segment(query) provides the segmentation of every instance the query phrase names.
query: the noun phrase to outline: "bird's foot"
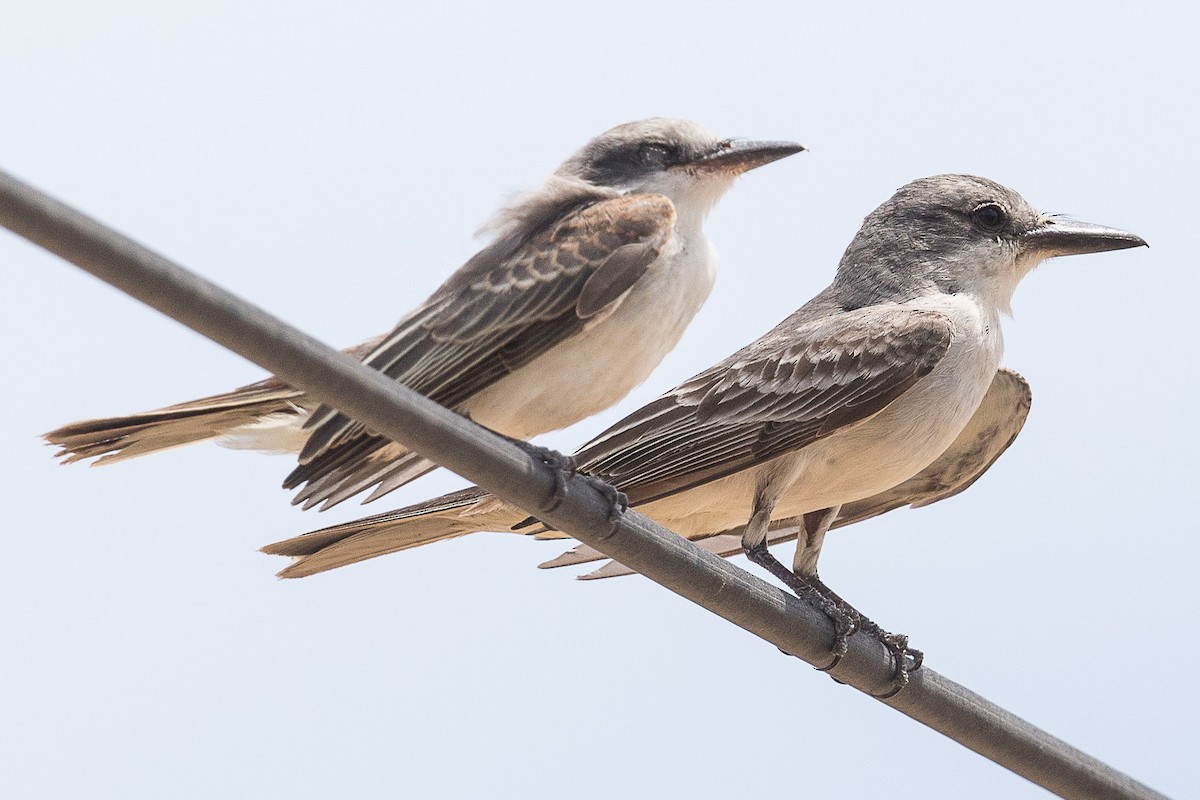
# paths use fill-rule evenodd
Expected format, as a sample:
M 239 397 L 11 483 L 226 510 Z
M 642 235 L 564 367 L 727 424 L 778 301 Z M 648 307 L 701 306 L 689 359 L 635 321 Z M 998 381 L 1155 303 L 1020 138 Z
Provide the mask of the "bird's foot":
M 827 671 L 834 669 L 848 651 L 848 639 L 859 629 L 859 615 L 852 608 L 834 602 L 825 596 L 805 578 L 788 569 L 771 554 L 765 542 L 745 550 L 747 557 L 753 562 L 764 568 L 787 586 L 799 597 L 817 608 L 828 616 L 833 623 L 835 636 L 831 649 L 832 661 L 824 667 L 817 667 L 818 670 Z
M 908 685 L 911 673 L 919 669 L 923 662 L 923 651 L 908 648 L 908 635 L 886 632 L 875 623 L 859 615 L 861 630 L 881 643 L 891 655 L 894 667 L 892 688 L 885 692 L 874 696 L 879 699 L 887 699 L 895 696 Z
M 626 494 L 600 478 L 586 473 L 579 473 L 578 478 L 587 483 L 605 498 L 608 503 L 608 520 L 614 527 L 621 516 L 629 507 L 629 502 Z
M 882 644 L 892 657 L 894 668 L 892 689 L 881 695 L 876 695 L 881 699 L 886 699 L 894 696 L 908 684 L 911 673 L 919 669 L 923 661 L 922 651 L 908 648 L 908 636 L 901 634 L 895 634 L 885 631 L 877 624 L 860 613 L 827 586 L 815 573 L 810 580 L 816 590 L 846 613 L 852 615 L 856 621 L 859 630 Z
M 555 483 L 552 493 L 540 510 L 544 512 L 551 512 L 557 508 L 566 496 L 567 490 L 567 478 L 575 475 L 577 470 L 576 463 L 572 457 L 564 455 L 556 450 L 536 445 L 517 439 L 509 439 L 519 448 L 551 469 Z
M 894 668 L 892 689 L 875 697 L 886 699 L 893 697 L 908 685 L 911 673 L 919 669 L 924 661 L 922 652 L 908 647 L 907 635 L 889 633 L 856 610 L 826 586 L 815 574 L 809 576 L 790 571 L 772 555 L 764 542 L 746 549 L 745 553 L 750 560 L 767 570 L 791 589 L 798 596 L 824 612 L 834 622 L 835 636 L 831 651 L 833 658 L 831 663 L 817 670 L 829 672 L 837 666 L 847 651 L 849 637 L 859 631 L 880 642 L 892 657 Z
M 815 595 L 821 600 L 815 603 L 833 621 L 835 630 L 835 639 L 831 650 L 832 660 L 828 665 L 815 668 L 821 671 L 829 672 L 837 666 L 848 651 L 848 640 L 859 628 L 859 622 L 856 614 L 846 614 L 845 610 L 834 604 L 830 603 L 824 598 L 817 594 Z

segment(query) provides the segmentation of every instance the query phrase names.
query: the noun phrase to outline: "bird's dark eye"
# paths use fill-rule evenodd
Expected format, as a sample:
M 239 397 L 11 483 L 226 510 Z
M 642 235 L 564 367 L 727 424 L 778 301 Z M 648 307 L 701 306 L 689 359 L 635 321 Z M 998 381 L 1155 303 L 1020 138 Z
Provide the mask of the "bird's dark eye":
M 972 213 L 972 218 L 980 228 L 988 232 L 993 233 L 1000 231 L 1006 224 L 1008 220 L 1008 215 L 1006 211 L 1001 205 L 994 203 L 985 203 L 975 208 Z

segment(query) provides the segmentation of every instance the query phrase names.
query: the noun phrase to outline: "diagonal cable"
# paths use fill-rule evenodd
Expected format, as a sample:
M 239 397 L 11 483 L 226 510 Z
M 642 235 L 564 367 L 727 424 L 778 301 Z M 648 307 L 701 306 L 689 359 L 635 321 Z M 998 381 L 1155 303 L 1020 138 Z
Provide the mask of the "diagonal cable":
M 569 478 L 566 498 L 550 509 L 557 476 L 525 451 L 324 344 L 141 245 L 0 170 L 0 224 L 277 375 L 287 382 L 386 436 L 456 472 L 695 603 L 813 665 L 827 665 L 835 631 L 826 615 L 630 510 L 613 522 L 606 498 L 581 477 Z M 1063 798 L 1163 798 L 1160 794 L 924 666 L 898 695 L 880 701 Z M 832 673 L 839 680 L 874 696 L 891 689 L 892 663 L 881 644 L 864 636 L 853 636 L 847 654 Z

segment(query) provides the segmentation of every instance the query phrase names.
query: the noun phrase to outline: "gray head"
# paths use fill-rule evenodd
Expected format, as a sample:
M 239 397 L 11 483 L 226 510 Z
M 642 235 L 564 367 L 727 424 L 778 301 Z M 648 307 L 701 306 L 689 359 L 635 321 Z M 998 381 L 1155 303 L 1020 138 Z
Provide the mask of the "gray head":
M 1015 286 L 1033 267 L 1050 257 L 1108 251 L 1146 245 L 1140 237 L 1124 231 L 1039 213 L 1016 192 L 984 177 L 949 174 L 920 179 L 907 184 L 868 216 L 844 255 L 835 282 L 845 296 L 854 297 L 859 305 L 888 300 L 902 300 L 932 292 L 969 293 L 1007 313 Z
M 706 211 L 729 187 L 737 176 L 755 168 L 804 150 L 801 145 L 790 142 L 737 141 L 719 137 L 693 122 L 679 119 L 653 118 L 617 126 L 594 138 L 558 168 L 556 175 L 623 192 L 651 192 L 664 194 L 674 202 L 682 214 L 688 210 L 679 206 L 696 206 L 699 211 Z

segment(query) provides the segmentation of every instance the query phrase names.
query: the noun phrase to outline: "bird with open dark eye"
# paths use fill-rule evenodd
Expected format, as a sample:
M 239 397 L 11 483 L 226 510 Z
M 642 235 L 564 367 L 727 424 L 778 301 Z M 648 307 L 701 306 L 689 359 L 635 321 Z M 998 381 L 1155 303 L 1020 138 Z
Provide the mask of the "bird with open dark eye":
M 1004 228 L 1008 221 L 1008 216 L 1003 207 L 995 203 L 983 203 L 972 211 L 972 217 L 982 230 L 992 233 L 998 233 Z
M 792 141 L 730 141 L 686 120 L 655 118 L 618 126 L 593 139 L 563 164 L 541 188 L 500 212 L 488 227 L 494 238 L 389 333 L 347 350 L 365 364 L 500 433 L 521 440 L 572 424 L 612 405 L 641 383 L 678 341 L 712 289 L 717 259 L 702 227 L 707 214 L 740 174 L 804 150 Z M 303 487 L 293 502 L 328 507 L 369 489 L 372 500 L 435 468 L 435 464 L 378 435 L 273 377 L 237 390 L 144 413 L 72 423 L 45 435 L 67 463 L 96 456 L 99 465 L 211 438 L 229 447 L 275 452 L 299 452 L 299 464 L 285 480 L 285 488 Z

